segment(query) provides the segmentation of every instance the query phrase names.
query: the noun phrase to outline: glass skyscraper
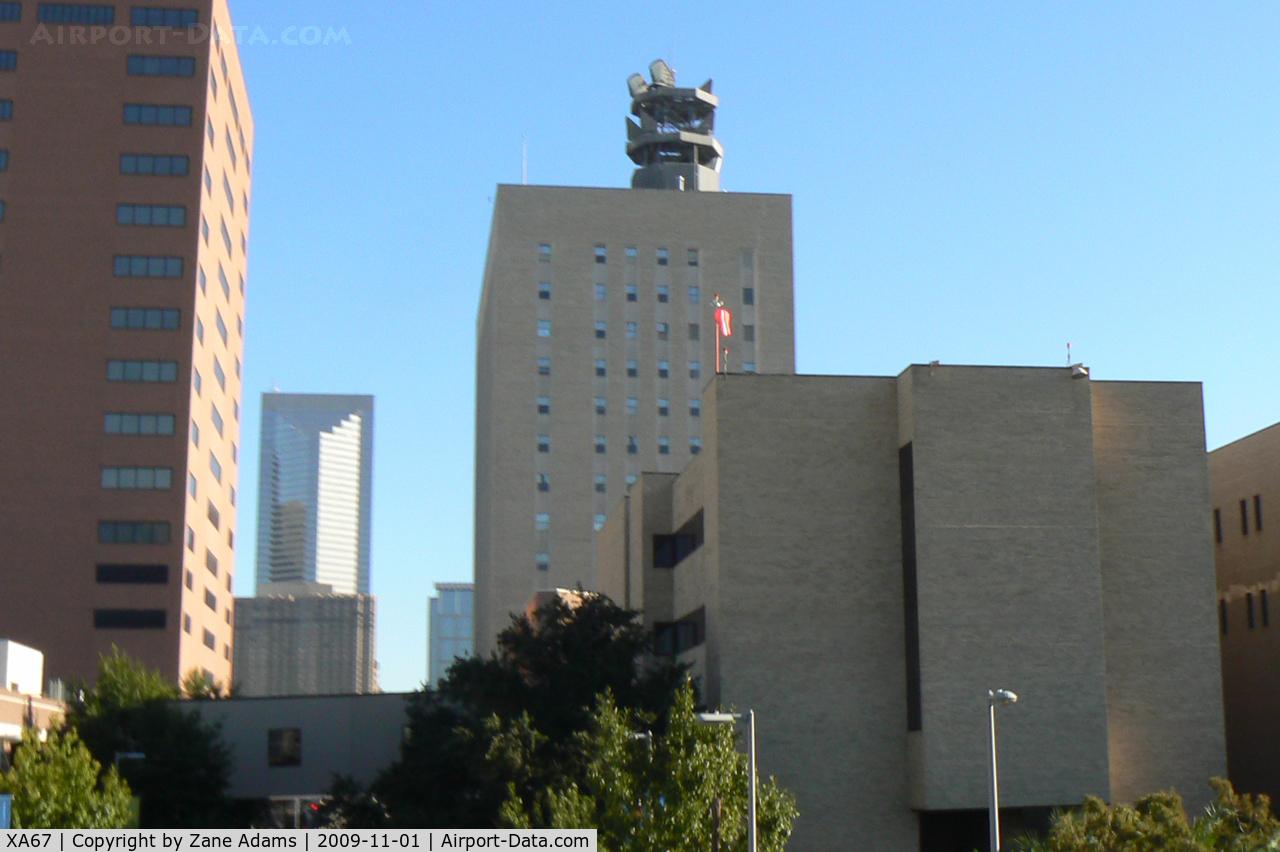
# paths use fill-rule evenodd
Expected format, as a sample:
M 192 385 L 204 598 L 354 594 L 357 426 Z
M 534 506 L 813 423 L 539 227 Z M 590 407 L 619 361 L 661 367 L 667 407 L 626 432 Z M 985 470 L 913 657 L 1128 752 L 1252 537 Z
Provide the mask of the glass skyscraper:
M 328 585 L 335 594 L 369 594 L 373 418 L 373 396 L 264 393 L 262 404 L 258 515 L 257 581 L 260 595 L 265 584 L 300 583 Z
M 437 595 L 429 600 L 429 664 L 428 681 L 430 686 L 435 687 L 455 658 L 471 656 L 473 651 L 473 625 L 472 614 L 474 587 L 471 583 L 435 583 Z

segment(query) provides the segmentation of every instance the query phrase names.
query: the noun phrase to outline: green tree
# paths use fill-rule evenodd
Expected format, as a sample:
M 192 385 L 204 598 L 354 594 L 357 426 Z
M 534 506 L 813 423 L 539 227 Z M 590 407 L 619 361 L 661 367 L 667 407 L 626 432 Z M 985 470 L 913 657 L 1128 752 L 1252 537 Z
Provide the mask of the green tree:
M 372 829 L 388 827 L 388 815 L 386 809 L 377 797 L 352 777 L 334 774 L 327 799 L 320 807 L 318 825 L 331 828 L 358 829 Z
M 186 697 L 191 699 L 212 700 L 223 698 L 223 685 L 209 673 L 193 667 L 183 678 L 181 684 L 181 693 Z
M 1109 806 L 1096 797 L 1087 797 L 1081 808 L 1054 813 L 1048 838 L 1019 837 L 1013 843 L 1014 852 L 1175 852 L 1260 852 L 1280 849 L 1280 823 L 1271 813 L 1267 796 L 1237 795 L 1228 781 L 1215 777 L 1209 782 L 1215 793 L 1215 800 L 1201 817 L 1189 823 L 1181 799 L 1173 790 L 1142 797 L 1131 805 Z
M 408 706 L 408 734 L 398 761 L 381 774 L 371 790 L 387 808 L 394 825 L 410 827 L 494 828 L 512 784 L 520 795 L 554 785 L 558 779 L 582 770 L 573 735 L 589 728 L 596 696 L 609 690 L 620 707 L 663 720 L 686 670 L 671 661 L 646 662 L 653 640 L 634 612 L 617 606 L 604 596 L 586 595 L 577 608 L 556 599 L 540 610 L 532 621 L 517 617 L 498 638 L 498 650 L 486 659 L 473 658 L 455 662 L 437 689 L 418 692 Z
M 0 776 L 0 792 L 12 794 L 12 828 L 98 829 L 127 827 L 130 819 L 131 792 L 112 767 L 105 773 L 73 730 L 50 730 L 42 743 L 33 728 L 24 731 L 11 771 Z
M 198 711 L 184 710 L 175 703 L 180 696 L 178 687 L 114 648 L 112 654 L 101 658 L 97 681 L 91 686 L 81 684 L 73 693 L 77 696 L 69 703 L 67 724 L 75 729 L 98 761 L 111 766 L 120 754 L 119 770 L 141 801 L 140 822 L 142 828 L 186 828 L 219 827 L 228 824 L 230 804 L 224 795 L 231 768 L 231 755 L 216 726 L 201 721 Z
M 1215 799 L 1203 816 L 1196 820 L 1194 827 L 1195 836 L 1206 848 L 1215 852 L 1255 852 L 1259 850 L 1280 850 L 1280 821 L 1271 813 L 1269 796 L 1261 795 L 1253 797 L 1236 793 L 1228 780 L 1213 777 L 1209 783 L 1215 794 Z
M 688 684 L 680 690 L 668 716 L 664 735 L 640 730 L 644 719 L 619 708 L 608 695 L 601 696 L 595 704 L 589 729 L 573 736 L 586 768 L 581 780 L 568 779 L 561 785 L 522 796 L 512 784 L 502 810 L 502 823 L 517 828 L 597 828 L 600 850 L 633 850 L 637 852 L 699 852 L 714 848 L 717 831 L 720 850 L 746 849 L 748 813 L 748 758 L 735 748 L 735 732 L 727 725 L 703 726 L 696 721 L 694 692 Z M 758 848 L 764 852 L 783 852 L 797 812 L 793 798 L 769 778 L 758 781 Z

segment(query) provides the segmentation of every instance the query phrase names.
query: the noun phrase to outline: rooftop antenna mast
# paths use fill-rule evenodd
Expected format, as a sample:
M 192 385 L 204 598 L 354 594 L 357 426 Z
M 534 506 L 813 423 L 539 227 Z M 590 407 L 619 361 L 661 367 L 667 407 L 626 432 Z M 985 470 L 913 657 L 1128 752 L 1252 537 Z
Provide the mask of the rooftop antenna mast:
M 528 161 L 527 136 L 522 136 L 522 185 L 528 185 Z
M 660 58 L 649 65 L 649 81 L 638 73 L 630 76 L 627 81 L 631 102 L 631 118 L 627 118 L 627 154 L 637 167 L 632 176 L 631 188 L 718 192 L 724 151 L 714 132 L 714 117 L 719 101 L 712 93 L 712 80 L 695 87 L 677 86 L 674 70 Z
M 1067 344 L 1067 367 L 1071 366 L 1072 362 L 1072 345 L 1069 341 Z

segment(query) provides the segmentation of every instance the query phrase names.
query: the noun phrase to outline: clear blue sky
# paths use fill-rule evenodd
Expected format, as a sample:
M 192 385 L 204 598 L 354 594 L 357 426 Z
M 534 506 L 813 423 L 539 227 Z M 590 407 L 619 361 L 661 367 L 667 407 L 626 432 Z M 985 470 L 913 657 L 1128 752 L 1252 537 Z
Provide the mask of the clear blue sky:
M 495 185 L 520 182 L 522 136 L 528 139 L 530 183 L 624 187 L 632 170 L 623 150 L 627 75 L 664 56 L 685 84 L 714 77 L 727 190 L 793 194 L 798 368 L 809 373 L 896 374 L 911 362 L 1040 365 L 1064 364 L 1068 340 L 1096 378 L 1203 381 L 1211 449 L 1280 420 L 1276 319 L 1280 314 L 1280 6 L 1269 3 L 828 3 L 460 3 L 231 0 L 257 126 L 249 277 L 242 493 L 255 496 L 259 394 L 275 385 L 288 392 L 373 393 L 376 397 L 373 573 L 384 689 L 414 689 L 425 676 L 425 606 L 432 582 L 471 579 L 475 319 Z M 244 499 L 237 595 L 252 594 L 255 505 Z M 309 46 L 280 43 L 308 25 L 347 31 L 350 43 Z

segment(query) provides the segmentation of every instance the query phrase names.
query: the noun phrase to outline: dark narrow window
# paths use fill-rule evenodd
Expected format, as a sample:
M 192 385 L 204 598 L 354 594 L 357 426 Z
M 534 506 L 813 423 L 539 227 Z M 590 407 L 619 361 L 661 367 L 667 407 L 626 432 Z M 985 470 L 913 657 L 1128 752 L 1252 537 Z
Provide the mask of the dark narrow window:
M 106 584 L 167 584 L 169 575 L 168 565 L 120 564 L 97 564 L 96 569 L 96 582 Z
M 1260 608 L 1261 622 L 1263 627 L 1269 627 L 1269 616 L 1268 597 L 1266 589 L 1261 589 L 1259 593 L 1260 599 Z
M 0 21 L 11 22 L 16 22 L 21 20 L 22 3 L 18 2 L 4 2 L 0 4 Z
M 139 26 L 191 27 L 198 23 L 198 11 L 194 9 L 170 9 L 155 7 L 132 7 L 130 20 L 132 25 Z
M 1253 593 L 1246 593 L 1246 609 L 1247 629 L 1255 629 L 1254 602 Z
M 115 6 L 102 5 L 55 3 L 41 3 L 38 7 L 38 18 L 39 22 L 57 23 L 114 24 Z
M 0 51 L 0 71 L 12 71 L 16 69 L 17 59 L 17 51 L 5 50 L 7 51 Z
M 170 526 L 167 522 L 111 521 L 101 521 L 98 526 L 98 542 L 104 544 L 167 544 L 170 540 Z
M 1248 513 L 1248 505 L 1246 500 L 1242 499 L 1239 501 L 1240 508 L 1242 535 L 1248 536 L 1249 532 Z
M 301 766 L 302 744 L 301 730 L 297 728 L 287 729 L 269 729 L 267 737 L 268 759 L 268 766 Z
M 1263 529 L 1262 519 L 1261 500 L 1260 495 L 1255 494 L 1253 499 L 1254 507 L 1255 530 L 1259 532 Z
M 127 74 L 135 76 L 159 76 L 192 77 L 195 71 L 195 57 L 140 55 L 129 55 L 127 59 Z
M 1221 599 L 1219 605 L 1219 618 L 1220 632 L 1223 636 L 1228 634 L 1228 620 L 1227 603 L 1225 599 Z
M 750 287 L 743 288 L 743 305 L 755 305 L 754 288 Z
M 167 612 L 162 609 L 94 609 L 94 628 L 99 629 L 165 629 Z
M 704 536 L 703 512 L 700 510 L 673 534 L 658 534 L 653 536 L 653 564 L 655 568 L 673 568 L 701 546 Z
M 908 443 L 899 449 L 901 530 L 904 597 L 904 614 L 907 690 L 907 719 L 908 731 L 922 731 L 922 703 L 917 574 L 916 536 L 915 531 L 913 453 L 912 443 Z
M 1216 508 L 1213 511 L 1213 515 L 1215 542 L 1221 544 L 1223 540 L 1222 527 L 1221 510 Z

